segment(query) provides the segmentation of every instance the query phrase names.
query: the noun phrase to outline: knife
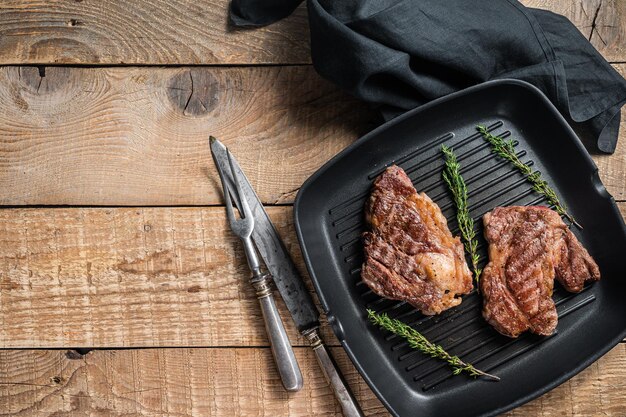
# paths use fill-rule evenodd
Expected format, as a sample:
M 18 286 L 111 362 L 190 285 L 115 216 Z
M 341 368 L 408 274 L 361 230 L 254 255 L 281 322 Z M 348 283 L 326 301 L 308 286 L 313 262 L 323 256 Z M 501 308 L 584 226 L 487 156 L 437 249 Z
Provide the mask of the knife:
M 230 162 L 234 174 L 239 178 L 241 194 L 239 198 L 246 199 L 255 221 L 255 227 L 251 236 L 267 268 L 272 275 L 277 288 L 298 330 L 306 339 L 315 352 L 317 360 L 325 376 L 342 408 L 345 417 L 362 417 L 363 413 L 319 334 L 319 312 L 314 302 L 276 230 L 259 199 L 236 160 L 231 153 Z M 219 166 L 224 174 L 224 179 L 232 191 L 235 187 L 229 165 L 229 153 L 226 147 L 216 139 L 211 136 L 210 147 L 215 164 Z M 240 201 L 234 200 L 239 209 Z

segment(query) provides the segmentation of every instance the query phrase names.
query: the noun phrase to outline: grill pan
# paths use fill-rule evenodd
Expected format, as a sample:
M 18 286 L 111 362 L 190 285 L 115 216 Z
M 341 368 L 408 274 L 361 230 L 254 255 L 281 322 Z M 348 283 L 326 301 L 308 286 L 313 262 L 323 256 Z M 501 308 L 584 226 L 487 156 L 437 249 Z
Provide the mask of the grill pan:
M 332 328 L 358 370 L 389 411 L 396 416 L 452 416 L 495 415 L 523 404 L 567 380 L 599 358 L 626 336 L 626 228 L 615 203 L 599 179 L 596 166 L 573 131 L 546 97 L 535 86 L 516 80 L 499 80 L 482 84 L 434 101 L 407 113 L 377 128 L 340 153 L 305 182 L 295 201 L 295 224 L 306 265 Z M 475 292 L 466 296 L 460 305 L 436 316 L 424 316 L 404 302 L 386 300 L 371 292 L 359 277 L 363 260 L 361 234 L 365 229 L 363 207 L 374 178 L 393 162 L 406 171 L 418 191 L 424 191 L 440 206 L 454 235 L 458 235 L 454 204 L 441 177 L 443 162 L 439 145 L 452 146 L 457 154 L 468 187 L 470 214 L 475 220 L 477 229 L 482 231 L 482 216 L 496 206 L 548 204 L 509 163 L 491 153 L 489 146 L 475 130 L 476 124 L 484 124 L 494 134 L 514 139 L 518 156 L 542 174 L 585 230 L 571 229 L 599 264 L 603 279 L 577 294 L 567 293 L 556 281 L 554 295 L 559 321 L 556 333 L 548 338 L 526 333 L 516 340 L 501 336 L 484 321 L 481 315 L 482 299 Z M 384 312 L 409 324 L 448 351 L 501 378 L 499 383 L 459 375 L 454 377 L 446 364 L 409 348 L 403 340 L 368 323 L 365 308 Z M 480 240 L 481 266 L 487 262 L 486 243 Z

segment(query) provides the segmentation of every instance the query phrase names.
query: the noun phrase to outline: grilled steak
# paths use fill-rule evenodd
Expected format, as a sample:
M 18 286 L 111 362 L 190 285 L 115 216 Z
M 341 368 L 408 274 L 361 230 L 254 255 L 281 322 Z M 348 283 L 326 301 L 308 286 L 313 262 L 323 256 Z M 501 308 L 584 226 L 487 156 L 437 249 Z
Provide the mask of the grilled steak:
M 586 281 L 595 281 L 600 279 L 599 267 L 563 222 L 558 214 L 549 208 L 537 206 L 523 207 L 513 206 L 511 207 L 498 207 L 483 217 L 485 236 L 489 244 L 489 262 L 482 274 L 480 284 L 483 297 L 483 316 L 499 332 L 512 338 L 527 330 L 540 335 L 551 335 L 557 326 L 557 312 L 551 296 L 555 277 L 569 292 L 580 292 Z
M 448 228 L 446 220 L 438 206 L 424 193 L 418 194 L 404 171 L 396 166 L 391 166 L 375 180 L 371 195 L 365 207 L 366 221 L 371 227 L 371 231 L 364 234 L 365 253 L 366 258 L 362 268 L 362 279 L 377 294 L 387 298 L 406 301 L 427 315 L 437 314 L 462 302 L 459 294 L 468 294 L 472 289 L 472 277 L 464 257 L 464 250 L 459 238 L 454 238 Z

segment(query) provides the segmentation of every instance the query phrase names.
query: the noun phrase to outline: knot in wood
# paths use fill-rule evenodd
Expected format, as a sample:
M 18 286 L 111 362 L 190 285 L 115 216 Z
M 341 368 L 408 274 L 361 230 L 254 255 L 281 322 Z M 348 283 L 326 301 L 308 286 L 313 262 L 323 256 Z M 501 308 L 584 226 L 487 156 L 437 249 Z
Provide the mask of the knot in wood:
M 167 94 L 170 101 L 177 110 L 188 116 L 202 116 L 210 112 L 216 106 L 218 99 L 218 83 L 214 76 L 210 73 L 210 69 L 204 68 L 193 68 L 179 72 L 170 79 L 167 89 Z
M 60 89 L 66 88 L 70 82 L 72 74 L 70 68 L 62 67 L 29 66 L 25 67 L 19 67 L 19 72 L 18 77 L 21 82 L 31 93 L 39 95 L 54 92 Z

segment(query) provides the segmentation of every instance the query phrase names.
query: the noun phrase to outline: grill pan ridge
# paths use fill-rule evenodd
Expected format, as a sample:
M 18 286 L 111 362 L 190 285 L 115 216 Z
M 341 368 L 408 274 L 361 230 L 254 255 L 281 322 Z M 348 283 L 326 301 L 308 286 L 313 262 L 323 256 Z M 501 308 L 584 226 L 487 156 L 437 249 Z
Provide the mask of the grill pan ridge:
M 599 180 L 596 167 L 571 129 L 544 95 L 530 84 L 512 80 L 500 80 L 486 83 L 443 98 L 407 113 L 367 134 L 327 163 L 303 185 L 295 201 L 295 225 L 307 267 L 332 327 L 353 362 L 375 393 L 394 415 L 495 415 L 526 402 L 563 382 L 586 367 L 626 336 L 626 303 L 621 302 L 626 294 L 625 268 L 619 256 L 626 251 L 626 227 L 613 200 Z M 460 305 L 437 316 L 423 316 L 407 303 L 384 299 L 373 293 L 360 279 L 360 269 L 363 259 L 361 235 L 365 229 L 363 209 L 373 181 L 388 165 L 397 164 L 407 172 L 418 192 L 424 191 L 439 205 L 453 234 L 459 234 L 454 205 L 441 176 L 443 161 L 439 146 L 446 144 L 455 150 L 468 188 L 470 212 L 478 232 L 481 267 L 487 262 L 486 243 L 482 236 L 482 216 L 496 206 L 548 204 L 513 166 L 491 152 L 488 144 L 475 129 L 476 124 L 485 124 L 493 134 L 513 139 L 517 155 L 553 185 L 562 200 L 586 230 L 572 230 L 598 262 L 604 278 L 577 294 L 568 293 L 556 282 L 553 296 L 559 317 L 557 332 L 549 338 L 526 334 L 514 340 L 500 335 L 485 322 L 481 314 L 482 299 L 476 291 L 466 296 Z M 406 342 L 367 323 L 366 307 L 402 320 L 451 353 L 503 379 L 497 383 L 453 375 L 446 364 L 409 348 Z

